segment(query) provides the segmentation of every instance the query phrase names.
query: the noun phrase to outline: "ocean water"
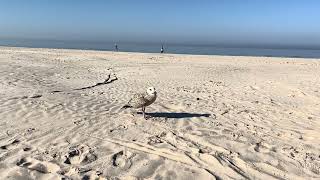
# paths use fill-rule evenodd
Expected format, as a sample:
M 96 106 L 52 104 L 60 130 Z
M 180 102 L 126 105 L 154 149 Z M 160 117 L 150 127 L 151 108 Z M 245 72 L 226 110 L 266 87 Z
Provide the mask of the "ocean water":
M 222 47 L 210 45 L 193 45 L 171 44 L 164 44 L 165 53 L 182 54 L 212 55 L 221 55 L 244 56 L 256 56 L 279 57 L 284 57 L 307 58 L 320 58 L 320 49 L 316 49 L 296 48 L 292 49 L 288 48 L 274 48 L 270 47 L 266 48 L 260 46 L 258 47 Z M 0 40 L 0 46 L 28 47 L 37 48 L 52 48 L 75 49 L 100 50 L 111 51 L 115 50 L 114 43 L 112 42 L 71 41 L 40 40 Z M 132 52 L 159 53 L 161 48 L 162 43 L 117 43 L 119 51 Z

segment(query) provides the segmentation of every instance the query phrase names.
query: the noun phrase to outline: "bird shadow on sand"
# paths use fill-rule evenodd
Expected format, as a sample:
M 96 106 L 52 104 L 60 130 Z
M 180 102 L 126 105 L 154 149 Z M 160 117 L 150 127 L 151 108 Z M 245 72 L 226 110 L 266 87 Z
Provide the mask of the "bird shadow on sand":
M 156 112 L 154 113 L 147 113 L 145 114 L 152 117 L 156 117 L 171 118 L 177 118 L 175 119 L 184 118 L 201 117 L 209 117 L 212 115 L 210 114 L 206 114 L 208 113 L 203 114 L 193 113 L 186 113 L 182 112 L 184 113 L 167 112 Z M 138 114 L 142 114 L 142 112 L 138 112 Z

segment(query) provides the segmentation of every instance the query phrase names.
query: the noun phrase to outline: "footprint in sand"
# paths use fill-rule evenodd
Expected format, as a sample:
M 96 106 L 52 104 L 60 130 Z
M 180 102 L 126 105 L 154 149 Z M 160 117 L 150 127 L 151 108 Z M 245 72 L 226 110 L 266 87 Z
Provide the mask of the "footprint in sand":
M 132 164 L 130 159 L 133 157 L 133 154 L 130 152 L 126 150 L 125 151 L 121 151 L 117 153 L 112 156 L 112 162 L 113 166 L 121 168 L 126 168 L 126 169 L 130 168 L 131 164 Z
M 166 134 L 165 132 L 161 132 L 163 133 L 153 136 L 149 137 L 148 140 L 148 144 L 151 145 L 160 144 L 164 142 L 163 139 L 166 135 Z
M 58 173 L 56 172 L 60 171 L 60 167 L 56 164 L 54 164 L 50 162 L 41 161 L 28 157 L 27 157 L 19 160 L 18 161 L 16 164 L 18 166 L 26 168 L 30 170 L 33 170 L 42 173 L 46 174 L 51 173 Z
M 20 140 L 18 139 L 12 139 L 8 141 L 9 142 L 4 145 L 2 145 L 1 144 L 0 149 L 7 150 L 14 146 L 18 145 L 20 142 Z
M 270 152 L 271 148 L 271 146 L 264 142 L 259 142 L 255 144 L 253 148 L 254 151 L 257 152 L 266 153 Z
M 94 152 L 89 146 L 85 145 L 77 145 L 79 146 L 74 146 L 70 147 L 68 152 L 67 153 L 64 157 L 64 163 L 69 164 L 75 165 L 82 164 L 80 165 L 88 164 L 96 160 L 97 158 L 96 154 Z

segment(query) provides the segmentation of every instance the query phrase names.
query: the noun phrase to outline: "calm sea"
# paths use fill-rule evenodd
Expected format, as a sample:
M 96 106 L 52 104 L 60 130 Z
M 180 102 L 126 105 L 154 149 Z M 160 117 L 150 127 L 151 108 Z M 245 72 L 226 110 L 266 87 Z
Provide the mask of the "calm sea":
M 164 44 L 165 53 L 182 54 L 188 54 L 211 55 L 222 55 L 245 56 L 259 56 L 282 57 L 289 57 L 312 58 L 320 58 L 320 49 L 303 49 L 295 48 L 297 49 L 281 48 L 265 48 L 261 47 L 257 48 L 252 47 L 248 48 L 240 47 L 224 47 L 205 45 L 198 45 Z M 115 48 L 114 43 L 106 42 L 97 42 L 75 41 L 63 41 L 41 40 L 0 40 L 0 46 L 30 47 L 35 48 L 54 48 L 77 49 L 98 50 L 113 51 Z M 161 43 L 157 44 L 153 43 L 117 43 L 119 51 L 132 52 L 137 52 L 156 53 L 160 52 L 161 47 Z

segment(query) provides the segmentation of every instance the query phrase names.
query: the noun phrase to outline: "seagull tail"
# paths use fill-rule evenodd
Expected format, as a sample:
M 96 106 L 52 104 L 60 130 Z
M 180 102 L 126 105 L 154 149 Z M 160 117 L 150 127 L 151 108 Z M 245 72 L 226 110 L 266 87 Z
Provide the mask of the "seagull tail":
M 124 109 L 131 108 L 133 107 L 129 105 L 125 105 L 120 109 Z

